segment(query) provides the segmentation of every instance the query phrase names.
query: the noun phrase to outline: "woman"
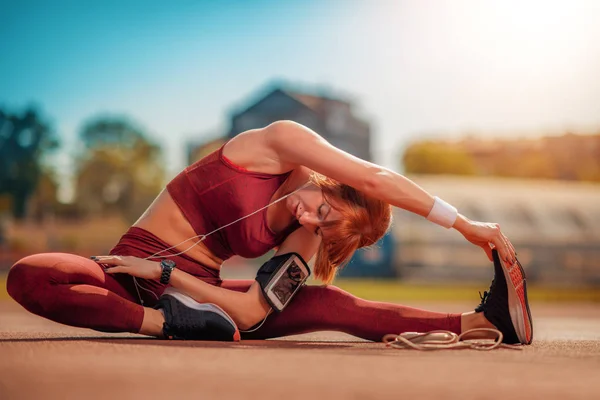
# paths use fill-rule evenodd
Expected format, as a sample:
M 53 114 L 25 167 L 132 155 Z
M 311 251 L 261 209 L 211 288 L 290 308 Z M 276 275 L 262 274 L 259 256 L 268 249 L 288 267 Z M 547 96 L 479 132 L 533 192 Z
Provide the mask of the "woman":
M 515 258 L 515 250 L 498 225 L 471 221 L 439 198 L 435 198 L 403 176 L 352 156 L 334 147 L 310 129 L 290 121 L 280 121 L 261 129 L 247 131 L 230 140 L 222 148 L 189 167 L 173 179 L 107 256 L 87 258 L 68 254 L 40 254 L 27 257 L 16 263 L 10 271 L 7 284 L 9 294 L 31 312 L 64 324 L 110 332 L 131 332 L 160 337 L 172 310 L 143 307 L 156 305 L 165 288 L 165 273 L 169 285 L 200 303 L 213 303 L 225 311 L 242 331 L 263 323 L 243 338 L 268 338 L 321 330 L 341 331 L 377 342 L 387 333 L 444 329 L 459 333 L 478 327 L 499 328 L 506 342 L 531 343 L 532 330 L 525 289 L 523 272 Z M 222 281 L 218 274 L 222 262 L 233 255 L 257 257 L 276 247 L 278 254 L 296 252 L 309 261 L 316 253 L 315 276 L 328 284 L 333 280 L 337 269 L 359 248 L 373 244 L 388 231 L 391 220 L 391 205 L 418 214 L 446 227 L 456 229 L 470 242 L 483 248 L 490 259 L 495 259 L 496 277 L 477 310 L 460 314 L 435 313 L 394 304 L 365 301 L 330 285 L 304 287 L 282 313 L 268 316 L 270 309 L 256 281 Z M 169 268 L 159 261 L 166 256 L 175 262 L 175 269 Z M 188 239 L 208 234 L 203 241 Z M 190 305 L 178 304 L 181 313 Z

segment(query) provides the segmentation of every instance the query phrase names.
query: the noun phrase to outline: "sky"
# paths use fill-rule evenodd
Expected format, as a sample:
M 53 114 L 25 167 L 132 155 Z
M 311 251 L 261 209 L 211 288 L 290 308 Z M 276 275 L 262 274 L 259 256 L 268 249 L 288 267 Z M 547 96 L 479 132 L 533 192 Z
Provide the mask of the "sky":
M 56 160 L 62 173 L 68 174 L 71 157 L 76 147 L 78 131 L 86 119 L 103 114 L 126 115 L 143 127 L 166 151 L 167 168 L 172 176 L 185 165 L 185 142 L 212 138 L 227 129 L 229 115 L 253 99 L 275 80 L 309 91 L 317 90 L 351 100 L 358 114 L 373 124 L 373 161 L 398 171 L 400 151 L 412 140 L 428 137 L 456 138 L 467 134 L 485 137 L 526 136 L 572 132 L 593 133 L 600 130 L 600 2 L 594 0 L 496 1 L 470 0 L 437 1 L 335 0 L 158 1 L 154 0 L 14 1 L 0 0 L 0 106 L 17 111 L 34 103 L 52 123 L 65 144 Z

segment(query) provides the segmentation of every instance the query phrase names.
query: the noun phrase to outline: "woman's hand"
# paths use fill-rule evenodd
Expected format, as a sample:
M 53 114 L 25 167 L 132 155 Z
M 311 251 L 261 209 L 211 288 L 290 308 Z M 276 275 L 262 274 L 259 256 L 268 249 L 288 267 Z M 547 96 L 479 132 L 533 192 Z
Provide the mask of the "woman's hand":
M 104 267 L 105 265 L 105 272 L 110 274 L 115 273 L 125 273 L 135 277 L 153 280 L 160 279 L 162 271 L 159 262 L 151 261 L 131 256 L 92 256 L 91 259 Z
M 516 252 L 512 244 L 506 236 L 502 233 L 498 224 L 494 223 L 488 223 L 473 221 L 469 220 L 460 214 L 454 226 L 469 242 L 483 248 L 491 261 L 493 262 L 492 249 L 497 249 L 501 259 L 512 265 L 516 260 Z

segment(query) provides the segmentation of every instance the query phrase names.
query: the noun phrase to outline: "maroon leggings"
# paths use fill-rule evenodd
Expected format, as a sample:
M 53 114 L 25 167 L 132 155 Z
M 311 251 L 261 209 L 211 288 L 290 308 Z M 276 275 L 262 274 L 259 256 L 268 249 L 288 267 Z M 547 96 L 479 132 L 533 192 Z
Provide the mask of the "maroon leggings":
M 106 274 L 98 264 L 86 258 L 70 254 L 50 253 L 26 257 L 14 265 L 8 276 L 7 289 L 10 296 L 28 310 L 33 313 L 64 324 L 109 332 L 139 332 L 144 314 L 130 276 Z M 387 333 L 398 333 L 408 331 L 426 331 L 442 329 L 460 333 L 460 314 L 444 314 L 420 310 L 400 305 L 362 300 L 334 286 L 306 286 L 297 295 L 283 313 L 271 315 L 260 329 L 243 337 L 261 339 L 323 330 L 340 331 L 365 339 L 378 341 Z M 221 283 L 223 288 L 246 292 L 253 281 L 247 280 L 226 280 Z
M 142 323 L 144 312 L 131 276 L 123 274 L 107 275 L 96 262 L 80 256 L 61 253 L 47 253 L 29 256 L 16 263 L 10 270 L 7 281 L 7 288 L 9 295 L 30 312 L 64 324 L 107 332 L 139 332 Z M 317 331 L 341 331 L 367 340 L 380 341 L 385 334 L 412 331 L 424 332 L 439 329 L 461 333 L 461 315 L 431 312 L 395 304 L 369 301 L 358 298 L 334 286 L 305 286 L 282 313 L 270 315 L 264 325 L 257 331 L 243 335 L 244 338 L 263 339 Z M 110 253 L 123 255 L 146 256 L 155 253 L 159 239 L 144 231 L 133 227 Z M 211 284 L 238 291 L 247 291 L 253 280 L 220 280 L 217 272 L 178 256 L 177 263 L 178 267 Z M 137 279 L 143 289 L 139 293 L 145 305 L 153 306 L 165 287 L 158 282 Z

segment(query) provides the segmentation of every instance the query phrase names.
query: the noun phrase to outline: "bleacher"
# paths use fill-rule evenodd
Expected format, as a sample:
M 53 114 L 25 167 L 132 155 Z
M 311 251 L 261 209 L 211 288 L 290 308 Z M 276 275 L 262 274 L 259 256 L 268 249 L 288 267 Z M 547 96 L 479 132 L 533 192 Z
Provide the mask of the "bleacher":
M 475 220 L 498 223 L 516 247 L 520 260 L 528 271 L 530 281 L 564 285 L 578 285 L 582 284 L 600 286 L 600 185 L 584 183 L 512 179 L 435 176 L 410 176 L 413 180 L 431 193 L 439 196 L 456 206 L 466 216 Z M 458 232 L 441 228 L 416 215 L 396 209 L 393 230 L 397 248 L 395 263 L 399 276 L 409 280 L 457 280 L 480 281 L 490 278 L 490 270 L 483 252 L 463 239 Z

